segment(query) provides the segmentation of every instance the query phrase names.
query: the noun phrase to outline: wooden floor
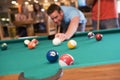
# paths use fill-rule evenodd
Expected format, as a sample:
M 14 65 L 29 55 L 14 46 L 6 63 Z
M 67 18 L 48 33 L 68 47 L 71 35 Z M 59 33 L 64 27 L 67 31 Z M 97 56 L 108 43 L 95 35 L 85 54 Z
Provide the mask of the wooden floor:
M 120 80 L 120 63 L 116 63 L 118 64 L 111 64 L 105 65 L 95 66 L 87 67 L 79 68 L 75 68 L 63 69 L 63 74 L 61 78 L 58 80 Z M 12 74 L 14 75 L 10 75 L 0 76 L 0 80 L 18 80 L 19 74 Z M 36 80 L 40 80 L 42 79 L 38 79 Z
M 116 64 L 112 64 L 106 65 L 97 66 L 89 67 L 77 68 L 67 69 L 63 70 L 63 76 L 59 79 L 62 80 L 120 80 L 120 63 Z

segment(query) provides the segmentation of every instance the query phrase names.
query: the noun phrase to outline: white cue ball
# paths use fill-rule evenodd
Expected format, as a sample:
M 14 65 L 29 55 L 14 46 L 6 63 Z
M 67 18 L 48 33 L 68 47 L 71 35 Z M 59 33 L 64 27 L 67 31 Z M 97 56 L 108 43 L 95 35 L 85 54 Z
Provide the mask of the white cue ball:
M 24 40 L 24 44 L 27 45 L 30 43 L 30 40 Z
M 58 38 L 54 38 L 52 42 L 54 46 L 55 45 L 60 45 L 61 44 L 61 40 Z

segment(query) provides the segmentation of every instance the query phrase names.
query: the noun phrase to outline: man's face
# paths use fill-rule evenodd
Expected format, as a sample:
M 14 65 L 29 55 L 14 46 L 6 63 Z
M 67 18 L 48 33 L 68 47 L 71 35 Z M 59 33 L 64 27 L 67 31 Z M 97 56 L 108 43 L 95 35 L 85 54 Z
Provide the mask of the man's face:
M 56 9 L 52 14 L 50 14 L 51 19 L 58 25 L 62 25 L 61 24 L 63 17 L 63 12 L 62 11 L 58 12 Z

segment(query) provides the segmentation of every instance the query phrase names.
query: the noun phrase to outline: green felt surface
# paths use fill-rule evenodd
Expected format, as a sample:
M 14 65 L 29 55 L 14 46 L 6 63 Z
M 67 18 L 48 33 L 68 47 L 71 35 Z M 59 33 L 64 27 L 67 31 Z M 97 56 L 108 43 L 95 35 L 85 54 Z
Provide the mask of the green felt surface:
M 42 78 L 54 75 L 58 70 L 60 67 L 58 63 L 58 62 L 52 64 L 48 62 L 46 58 L 46 54 L 48 51 L 49 50 L 53 49 L 57 51 L 58 51 L 60 57 L 63 54 L 67 53 L 72 55 L 73 56 L 75 61 L 73 65 L 66 67 L 63 68 L 79 67 L 92 66 L 96 65 L 109 64 L 116 63 L 120 63 L 120 29 L 114 29 L 110 30 L 106 30 L 98 31 L 94 31 L 95 35 L 97 33 L 102 33 L 103 35 L 103 39 L 100 41 L 96 41 L 96 38 L 90 39 L 87 37 L 87 32 L 83 33 L 77 33 L 72 39 L 76 40 L 77 42 L 77 47 L 74 49 L 70 49 L 67 47 L 67 43 L 68 41 L 63 42 L 61 45 L 57 46 L 53 46 L 52 44 L 52 40 L 48 40 L 47 37 L 38 37 L 39 43 L 36 47 L 36 48 L 31 50 L 26 47 L 25 47 L 23 43 L 24 39 L 16 40 L 12 40 L 0 41 L 0 45 L 1 44 L 5 41 L 8 45 L 8 49 L 4 51 L 0 50 L 0 75 L 13 74 L 19 73 L 21 72 L 25 72 L 25 76 L 27 77 L 36 78 Z

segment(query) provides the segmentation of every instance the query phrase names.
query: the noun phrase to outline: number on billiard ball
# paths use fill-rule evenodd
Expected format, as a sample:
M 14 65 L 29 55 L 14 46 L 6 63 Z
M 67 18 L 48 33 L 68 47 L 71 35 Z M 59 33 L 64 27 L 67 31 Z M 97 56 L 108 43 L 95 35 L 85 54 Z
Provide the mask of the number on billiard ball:
M 96 37 L 95 35 L 97 41 L 103 40 L 102 39 L 103 35 L 99 33 L 97 35 L 96 33 Z
M 51 63 L 56 62 L 58 60 L 59 56 L 58 52 L 55 50 L 49 50 L 46 55 L 47 60 Z

